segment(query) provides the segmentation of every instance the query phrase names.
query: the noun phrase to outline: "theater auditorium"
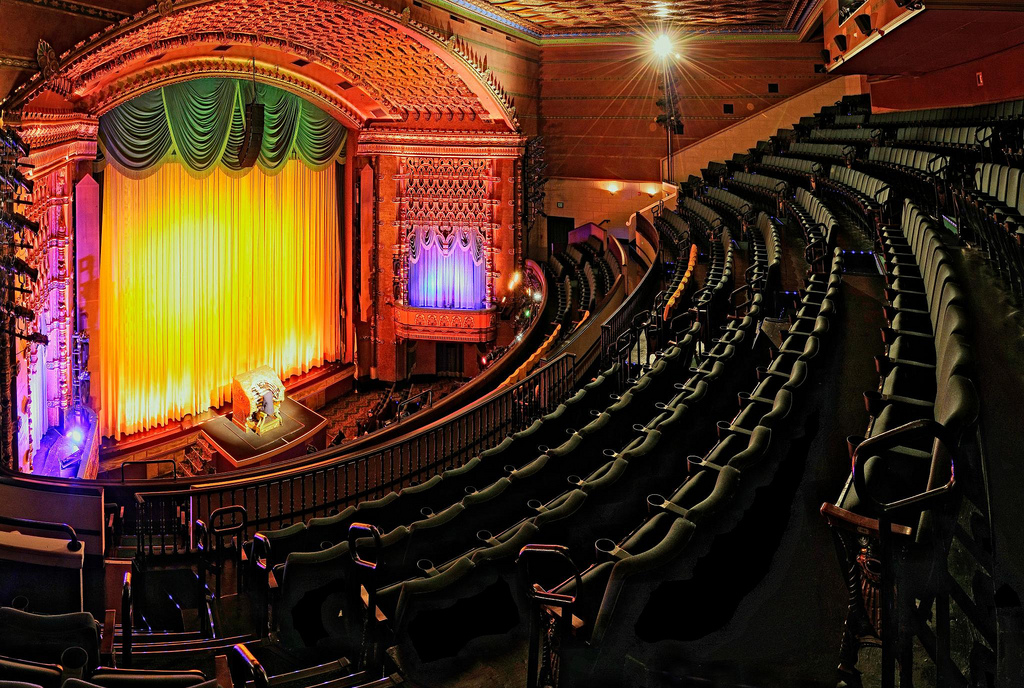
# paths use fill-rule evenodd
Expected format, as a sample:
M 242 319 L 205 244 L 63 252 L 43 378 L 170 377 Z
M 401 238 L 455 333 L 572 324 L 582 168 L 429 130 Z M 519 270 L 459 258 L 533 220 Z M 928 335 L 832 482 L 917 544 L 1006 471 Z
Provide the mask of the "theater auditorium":
M 911 688 L 1024 687 L 1024 431 L 1024 4 L 1004 0 L 0 0 L 0 688 Z

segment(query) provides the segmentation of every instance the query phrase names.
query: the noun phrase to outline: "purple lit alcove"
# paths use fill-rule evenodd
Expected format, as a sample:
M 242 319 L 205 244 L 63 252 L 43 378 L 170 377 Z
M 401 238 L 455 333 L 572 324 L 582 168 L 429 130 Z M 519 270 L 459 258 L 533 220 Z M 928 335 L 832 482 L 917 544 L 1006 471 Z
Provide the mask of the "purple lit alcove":
M 410 241 L 408 294 L 410 306 L 424 308 L 477 310 L 485 308 L 486 274 L 482 237 L 476 232 L 455 231 L 446 244 L 435 231 L 420 231 L 414 233 Z

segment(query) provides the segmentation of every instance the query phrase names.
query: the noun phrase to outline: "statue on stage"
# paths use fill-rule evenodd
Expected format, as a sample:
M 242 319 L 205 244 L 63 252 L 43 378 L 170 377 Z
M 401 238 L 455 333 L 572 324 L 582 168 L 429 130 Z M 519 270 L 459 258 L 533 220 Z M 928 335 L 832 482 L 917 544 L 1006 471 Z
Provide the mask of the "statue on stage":
M 238 376 L 232 382 L 232 393 L 233 421 L 244 430 L 260 435 L 282 425 L 280 408 L 285 396 L 285 387 L 272 369 L 268 366 L 261 367 Z

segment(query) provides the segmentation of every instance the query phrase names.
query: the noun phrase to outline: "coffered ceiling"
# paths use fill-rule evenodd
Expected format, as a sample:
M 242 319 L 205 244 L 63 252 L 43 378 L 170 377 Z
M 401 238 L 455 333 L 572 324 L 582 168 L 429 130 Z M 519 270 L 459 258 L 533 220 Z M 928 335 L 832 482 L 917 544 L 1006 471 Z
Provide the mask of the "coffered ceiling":
M 813 0 L 455 0 L 454 4 L 476 9 L 499 19 L 523 25 L 526 29 L 544 35 L 575 33 L 632 32 L 646 27 L 667 26 L 684 30 L 725 32 L 744 31 L 782 31 L 795 29 L 807 8 L 814 4 Z

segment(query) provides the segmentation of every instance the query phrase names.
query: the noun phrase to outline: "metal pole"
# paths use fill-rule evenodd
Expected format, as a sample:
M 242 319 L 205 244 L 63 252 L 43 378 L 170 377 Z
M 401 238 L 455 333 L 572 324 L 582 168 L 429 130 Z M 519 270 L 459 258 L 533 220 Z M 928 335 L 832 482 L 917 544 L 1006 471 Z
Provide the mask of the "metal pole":
M 672 182 L 672 132 L 674 124 L 675 114 L 675 107 L 669 80 L 669 56 L 663 57 L 663 82 L 666 100 L 668 108 L 666 124 L 666 138 L 667 152 L 665 181 Z

